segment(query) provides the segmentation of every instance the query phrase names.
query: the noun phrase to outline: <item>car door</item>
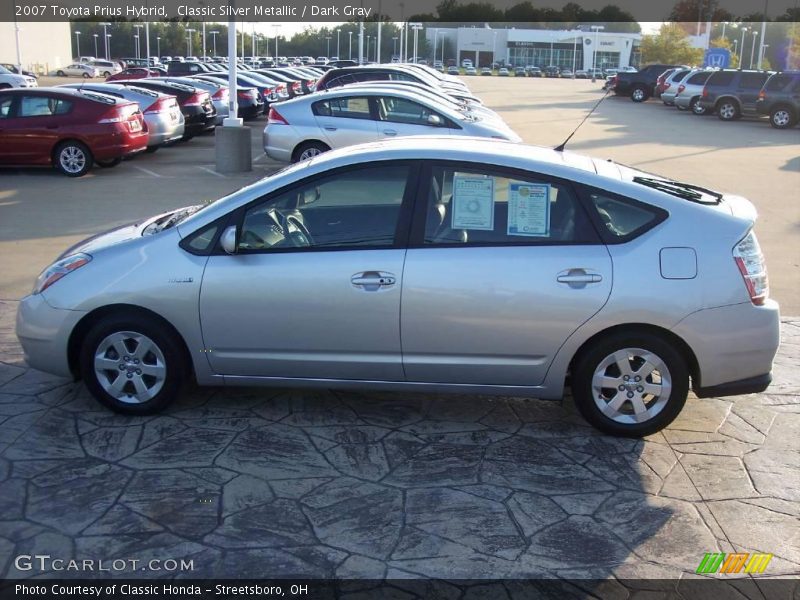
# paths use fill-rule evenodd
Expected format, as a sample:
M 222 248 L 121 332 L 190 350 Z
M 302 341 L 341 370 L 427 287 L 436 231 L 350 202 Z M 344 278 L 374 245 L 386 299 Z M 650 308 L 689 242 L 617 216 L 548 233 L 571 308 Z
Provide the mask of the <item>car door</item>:
M 409 184 L 418 168 L 407 161 L 366 164 L 307 179 L 250 204 L 237 214 L 238 252 L 232 255 L 220 252 L 210 257 L 205 270 L 200 299 L 200 316 L 208 360 L 215 373 L 233 376 L 293 378 L 356 379 L 399 381 L 403 379 L 399 324 L 400 298 L 405 252 L 403 231 L 408 227 Z
M 312 103 L 312 112 L 321 137 L 333 149 L 351 145 L 375 141 L 378 137 L 377 123 L 373 114 L 370 99 L 365 96 L 342 96 Z
M 378 121 L 378 127 L 379 139 L 416 135 L 446 135 L 450 133 L 448 125 L 449 120 L 438 112 L 420 103 L 399 96 L 383 95 L 375 98 Z
M 740 75 L 737 95 L 741 103 L 743 113 L 756 113 L 756 102 L 759 93 L 769 75 L 768 73 L 757 72 L 749 73 L 745 72 Z
M 411 240 L 404 269 L 401 323 L 404 368 L 408 381 L 447 383 L 535 386 L 541 384 L 558 349 L 577 328 L 597 313 L 606 302 L 612 286 L 612 264 L 607 248 L 603 245 L 570 183 L 543 176 L 477 164 L 436 162 L 424 167 Z
M 59 128 L 64 115 L 72 109 L 72 102 L 61 98 L 40 93 L 18 96 L 18 103 L 14 110 L 13 118 L 7 120 L 4 125 L 5 137 L 13 149 L 13 163 L 18 164 L 44 164 L 49 162 L 51 152 L 59 136 Z

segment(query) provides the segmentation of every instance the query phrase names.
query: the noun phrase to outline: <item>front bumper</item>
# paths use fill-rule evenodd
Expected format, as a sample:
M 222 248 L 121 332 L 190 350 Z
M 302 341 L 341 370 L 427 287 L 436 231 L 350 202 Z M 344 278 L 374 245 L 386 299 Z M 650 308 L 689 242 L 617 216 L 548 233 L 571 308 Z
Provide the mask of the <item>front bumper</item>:
M 780 344 L 780 317 L 778 303 L 768 299 L 764 306 L 753 306 L 751 302 L 703 310 L 690 314 L 672 330 L 687 343 L 694 353 L 699 367 L 699 377 L 693 383 L 695 390 L 707 394 L 708 388 L 721 388 L 712 393 L 719 394 L 727 385 L 732 388 L 747 386 L 745 380 L 761 378 L 772 371 L 772 363 Z
M 28 295 L 20 301 L 16 319 L 16 334 L 23 349 L 26 362 L 30 367 L 60 376 L 72 377 L 68 359 L 68 343 L 70 335 L 79 321 L 86 313 L 82 311 L 77 311 L 54 308 L 48 304 L 42 294 Z

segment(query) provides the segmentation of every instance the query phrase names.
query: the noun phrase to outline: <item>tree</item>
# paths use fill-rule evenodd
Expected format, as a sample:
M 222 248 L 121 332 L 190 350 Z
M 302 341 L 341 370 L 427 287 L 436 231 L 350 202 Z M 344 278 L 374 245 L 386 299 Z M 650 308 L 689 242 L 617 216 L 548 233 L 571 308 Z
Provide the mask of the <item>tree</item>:
M 661 26 L 658 34 L 643 36 L 641 46 L 642 64 L 654 63 L 698 65 L 703 62 L 704 50 L 699 48 L 693 48 L 690 44 L 685 32 L 679 25 L 672 23 L 666 23 Z

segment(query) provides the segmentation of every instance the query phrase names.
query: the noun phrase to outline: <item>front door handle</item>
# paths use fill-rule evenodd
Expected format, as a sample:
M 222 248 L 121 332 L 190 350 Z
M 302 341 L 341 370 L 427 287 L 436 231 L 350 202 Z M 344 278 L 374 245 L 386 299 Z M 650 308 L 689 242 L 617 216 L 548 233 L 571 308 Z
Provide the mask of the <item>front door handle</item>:
M 396 130 L 388 129 L 382 131 L 384 132 L 383 133 L 388 136 L 394 136 L 398 135 Z
M 388 288 L 392 286 L 396 283 L 396 278 L 394 274 L 386 272 L 372 271 L 368 271 L 355 274 L 351 277 L 351 282 L 354 287 L 360 288 L 366 291 L 377 291 L 383 288 Z
M 578 289 L 586 287 L 587 284 L 592 283 L 597 283 L 602 281 L 602 275 L 595 273 L 591 273 L 582 268 L 572 268 L 558 274 L 557 279 L 558 283 L 567 283 L 570 287 Z

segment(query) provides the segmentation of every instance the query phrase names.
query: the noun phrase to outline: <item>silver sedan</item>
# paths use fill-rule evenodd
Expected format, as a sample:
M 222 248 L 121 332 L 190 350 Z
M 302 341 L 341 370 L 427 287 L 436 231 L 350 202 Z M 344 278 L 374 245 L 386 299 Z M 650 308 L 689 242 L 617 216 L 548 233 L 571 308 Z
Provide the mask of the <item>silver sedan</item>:
M 779 341 L 779 306 L 768 297 L 766 269 L 753 229 L 756 213 L 748 200 L 571 153 L 488 140 L 417 137 L 338 150 L 292 166 L 209 205 L 176 210 L 91 238 L 69 249 L 39 276 L 32 294 L 20 301 L 16 329 L 29 365 L 52 373 L 82 378 L 93 395 L 108 408 L 128 414 L 149 414 L 173 402 L 187 376 L 204 385 L 257 385 L 398 390 L 562 397 L 568 377 L 576 405 L 588 422 L 613 435 L 642 436 L 660 430 L 679 414 L 691 386 L 699 397 L 752 393 L 766 389 Z
M 266 154 L 273 159 L 286 162 L 304 160 L 335 148 L 403 136 L 440 135 L 487 137 L 518 142 L 522 140 L 499 117 L 488 119 L 480 114 L 458 109 L 454 104 L 438 100 L 430 95 L 395 87 L 367 86 L 357 87 L 347 86 L 305 96 L 275 105 L 270 109 L 268 121 L 263 134 L 263 146 Z

